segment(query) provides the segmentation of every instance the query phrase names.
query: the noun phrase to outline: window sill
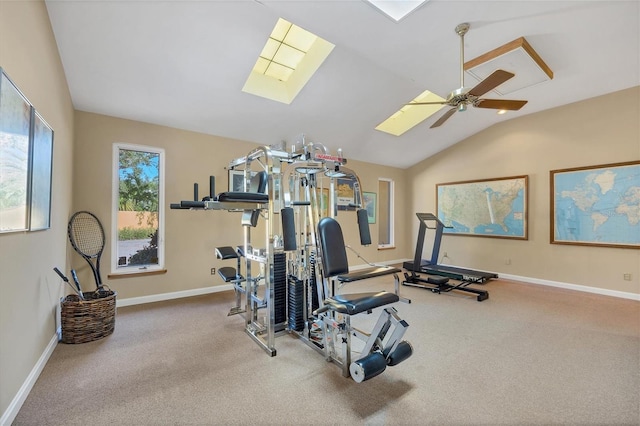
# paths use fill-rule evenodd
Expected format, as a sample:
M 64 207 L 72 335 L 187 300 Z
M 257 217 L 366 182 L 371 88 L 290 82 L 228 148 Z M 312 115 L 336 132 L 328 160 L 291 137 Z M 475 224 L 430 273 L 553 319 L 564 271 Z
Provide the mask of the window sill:
M 379 246 L 378 249 L 379 251 L 386 250 L 393 250 L 397 248 L 394 246 Z
M 158 270 L 144 271 L 113 274 L 109 274 L 106 278 L 111 279 L 130 278 L 142 276 L 159 275 L 167 273 L 167 269 L 160 269 Z

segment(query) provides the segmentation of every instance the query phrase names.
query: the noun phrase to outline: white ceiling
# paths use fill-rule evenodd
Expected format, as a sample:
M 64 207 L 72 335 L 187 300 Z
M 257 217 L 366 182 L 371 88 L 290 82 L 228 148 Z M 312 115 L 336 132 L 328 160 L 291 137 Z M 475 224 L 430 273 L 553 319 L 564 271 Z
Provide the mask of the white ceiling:
M 431 0 L 398 24 L 362 0 L 324 1 L 303 0 L 293 1 L 192 1 L 182 0 L 162 1 L 50 0 L 46 2 L 75 109 L 270 145 L 286 140 L 289 145 L 304 133 L 307 139 L 325 144 L 333 151 L 342 147 L 346 158 L 406 168 L 490 126 L 505 120 L 635 86 L 640 84 L 640 1 L 473 1 Z M 505 97 L 530 101 L 519 111 L 499 116 L 492 110 L 476 108 L 455 115 L 439 128 L 429 129 L 444 109 L 398 138 L 375 130 L 375 126 L 427 88 L 443 97 L 460 86 L 460 40 L 454 29 L 460 22 L 470 22 L 471 28 L 465 39 L 465 60 L 471 59 L 523 35 L 553 71 L 555 79 L 511 93 Z M 324 64 L 289 106 L 240 91 L 279 16 L 337 45 Z M 465 75 L 465 87 L 476 85 L 472 78 Z M 499 98 L 492 91 L 484 97 Z

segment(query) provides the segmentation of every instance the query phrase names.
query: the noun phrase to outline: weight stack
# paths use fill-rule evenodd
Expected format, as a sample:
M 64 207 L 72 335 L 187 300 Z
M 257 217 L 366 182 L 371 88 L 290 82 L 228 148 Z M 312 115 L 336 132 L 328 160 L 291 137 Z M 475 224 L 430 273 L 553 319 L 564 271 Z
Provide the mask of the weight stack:
M 286 270 L 286 253 L 274 253 L 274 304 L 275 324 L 286 323 L 286 305 L 287 299 L 286 289 L 287 285 Z
M 304 292 L 305 288 L 303 281 L 292 275 L 289 275 L 288 296 L 289 312 L 288 316 L 289 324 L 289 329 L 300 332 L 304 330 Z

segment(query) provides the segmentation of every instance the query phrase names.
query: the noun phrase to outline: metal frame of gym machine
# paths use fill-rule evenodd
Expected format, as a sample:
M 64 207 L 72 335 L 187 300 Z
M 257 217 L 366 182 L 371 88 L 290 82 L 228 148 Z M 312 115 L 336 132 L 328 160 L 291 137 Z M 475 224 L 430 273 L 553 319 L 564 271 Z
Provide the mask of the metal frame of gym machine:
M 245 288 L 235 285 L 236 295 L 244 292 L 245 300 L 245 331 L 251 338 L 271 356 L 276 356 L 275 338 L 277 333 L 285 330 L 286 322 L 285 318 L 276 318 L 276 272 L 280 275 L 282 271 L 276 271 L 275 226 L 276 228 L 275 214 L 281 202 L 281 191 L 282 165 L 291 161 L 291 156 L 285 152 L 272 149 L 266 146 L 262 146 L 250 152 L 247 156 L 232 161 L 229 165 L 230 170 L 240 166 L 244 166 L 245 179 L 245 191 L 249 192 L 252 170 L 251 165 L 255 162 L 259 164 L 267 176 L 266 188 L 268 195 L 268 202 L 263 209 L 251 211 L 246 209 L 243 215 L 243 247 L 245 263 Z M 254 247 L 251 237 L 251 229 L 258 224 L 247 221 L 247 216 L 251 216 L 255 212 L 259 212 L 265 221 L 264 230 L 264 248 Z M 264 276 L 260 273 L 254 277 L 252 271 L 252 262 L 257 262 L 264 271 Z M 234 306 L 230 312 L 241 312 L 241 306 Z M 262 308 L 267 312 L 263 318 L 259 318 L 259 313 Z M 260 295 L 260 283 L 264 279 L 263 293 Z
M 334 183 L 335 178 L 351 179 L 354 183 L 354 208 L 361 207 L 362 187 L 357 173 L 343 166 L 346 162 L 339 151 L 338 157 L 330 156 L 322 144 L 310 144 L 305 156 L 290 165 L 288 183 L 292 199 L 297 200 L 288 204 L 287 208 L 292 209 L 295 226 L 287 232 L 296 236 L 294 244 L 285 240 L 285 249 L 288 253 L 289 289 L 289 332 L 295 334 L 309 346 L 323 355 L 325 359 L 340 366 L 344 377 L 351 377 L 357 382 L 367 380 L 383 372 L 387 365 L 395 366 L 412 355 L 412 347 L 408 342 L 401 340 L 408 326 L 406 322 L 400 319 L 395 308 L 386 305 L 402 300 L 411 301 L 399 298 L 399 268 L 376 265 L 354 272 L 348 272 L 348 266 L 343 263 L 344 271 L 337 275 L 324 268 L 333 260 L 335 252 L 342 250 L 346 263 L 346 251 L 340 226 L 333 218 L 337 213 Z M 384 275 L 395 275 L 395 293 L 381 292 L 337 295 L 336 282 L 340 283 L 340 287 L 347 283 Z M 377 307 L 383 308 L 379 318 L 370 334 L 351 326 L 350 317 L 365 312 L 370 313 Z M 317 197 L 321 176 L 330 178 L 329 217 L 321 219 Z M 361 244 L 367 245 L 371 243 L 365 210 L 358 210 L 358 218 Z M 364 348 L 357 360 L 352 356 L 351 345 L 352 336 L 364 342 Z M 324 246 L 330 247 L 329 252 L 322 250 Z
M 202 201 L 197 201 L 197 190 L 194 201 L 182 201 L 178 204 L 172 204 L 170 208 L 239 211 L 243 212 L 243 250 L 245 277 L 232 280 L 236 297 L 236 306 L 231 309 L 229 314 L 244 314 L 246 333 L 271 356 L 276 356 L 275 333 L 285 329 L 285 321 L 276 324 L 274 304 L 274 257 L 275 253 L 274 240 L 274 211 L 280 201 L 281 173 L 282 164 L 291 162 L 291 155 L 286 152 L 273 149 L 267 146 L 261 146 L 251 151 L 247 156 L 232 160 L 229 164 L 229 170 L 244 170 L 245 192 L 223 192 L 214 197 L 212 188 L 210 196 Z M 267 194 L 254 194 L 249 191 L 252 175 L 252 164 L 259 164 L 261 170 L 257 172 L 266 172 L 266 186 Z M 251 237 L 251 228 L 256 227 L 258 214 L 263 217 L 265 222 L 264 229 L 265 242 L 262 248 L 253 247 Z M 264 274 L 252 275 L 252 262 L 258 262 L 264 270 Z M 258 317 L 260 309 L 265 309 L 266 316 L 262 318 Z M 241 295 L 244 295 L 244 310 L 241 306 Z M 259 285 L 264 279 L 264 285 Z
M 239 211 L 243 211 L 243 249 L 245 278 L 238 270 L 233 281 L 237 305 L 231 308 L 229 315 L 244 314 L 246 333 L 271 356 L 276 356 L 275 336 L 287 332 L 294 333 L 312 347 L 325 355 L 326 360 L 339 364 L 345 376 L 360 382 L 381 373 L 387 365 L 395 365 L 407 359 L 412 353 L 411 345 L 401 339 L 408 324 L 399 318 L 394 308 L 386 307 L 371 335 L 350 327 L 349 316 L 399 300 L 399 281 L 396 268 L 375 266 L 375 274 L 345 274 L 347 282 L 390 274 L 394 274 L 396 294 L 389 293 L 384 297 L 372 294 L 359 301 L 347 300 L 355 306 L 354 312 L 343 312 L 328 295 L 333 295 L 335 285 L 328 286 L 329 281 L 322 270 L 316 232 L 319 216 L 316 173 L 322 173 L 330 178 L 330 194 L 334 192 L 334 177 L 346 177 L 354 179 L 355 205 L 362 199 L 360 180 L 356 174 L 343 166 L 347 163 L 340 151 L 338 156 L 329 155 L 324 145 L 305 142 L 303 138 L 300 148 L 289 153 L 264 146 L 257 148 L 244 157 L 229 162 L 229 170 L 243 169 L 245 177 L 245 193 L 230 192 L 208 197 L 202 201 L 183 201 L 178 205 L 172 204 L 171 208 Z M 283 310 L 282 290 L 288 287 L 289 272 L 309 290 L 315 282 L 319 307 L 312 306 L 312 293 L 304 290 L 303 331 L 294 330 L 290 323 L 293 318 L 276 314 Z M 293 231 L 288 240 L 299 238 L 299 244 L 283 241 L 288 225 L 283 224 L 276 234 L 275 214 L 281 214 L 278 208 L 301 208 L 305 214 L 297 214 L 298 231 Z M 251 165 L 258 163 L 267 176 L 267 196 L 263 198 L 249 191 L 253 171 Z M 350 335 L 366 340 L 366 348 L 373 357 L 364 357 L 351 363 Z M 265 247 L 254 247 L 250 229 L 257 226 L 257 214 L 264 218 Z M 323 345 L 312 339 L 311 324 L 319 319 L 324 331 Z M 342 337 L 341 353 L 333 347 L 334 339 L 327 339 L 329 332 L 348 335 Z M 290 165 L 289 191 L 284 191 L 283 169 Z M 252 275 L 252 262 L 258 262 L 265 274 Z M 335 216 L 337 208 L 334 197 L 330 197 L 331 216 Z M 245 308 L 241 306 L 243 294 Z M 386 335 L 393 326 L 394 332 Z M 282 282 L 283 265 L 285 274 Z

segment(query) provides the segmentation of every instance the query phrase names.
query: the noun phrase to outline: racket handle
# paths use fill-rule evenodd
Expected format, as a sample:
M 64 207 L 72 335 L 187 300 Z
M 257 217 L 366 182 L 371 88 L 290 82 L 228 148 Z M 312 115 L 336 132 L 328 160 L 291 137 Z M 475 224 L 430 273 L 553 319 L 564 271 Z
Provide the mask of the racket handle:
M 81 300 L 85 300 L 79 281 L 75 270 L 73 269 L 71 269 L 72 278 L 78 291 L 77 292 L 78 295 Z
M 75 270 L 71 268 L 71 272 L 73 280 L 78 290 L 78 291 L 82 292 L 80 284 Z
M 53 269 L 60 277 L 60 278 L 64 280 L 62 281 L 69 282 L 68 278 L 56 267 L 53 268 Z

